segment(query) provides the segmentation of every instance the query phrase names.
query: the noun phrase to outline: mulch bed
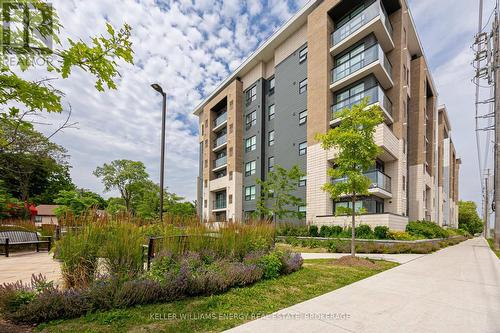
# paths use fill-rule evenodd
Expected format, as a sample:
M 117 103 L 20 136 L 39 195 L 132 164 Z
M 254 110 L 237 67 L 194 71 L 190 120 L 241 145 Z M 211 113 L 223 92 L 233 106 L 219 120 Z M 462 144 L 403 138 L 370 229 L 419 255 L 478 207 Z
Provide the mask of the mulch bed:
M 28 326 L 15 325 L 8 322 L 0 318 L 0 332 L 19 333 L 31 333 L 33 332 L 32 327 Z
M 338 259 L 333 261 L 332 264 L 335 265 L 354 267 L 364 267 L 374 269 L 378 268 L 378 266 L 375 262 L 368 259 L 358 257 L 354 257 L 354 258 L 349 255 L 348 256 L 344 256 Z

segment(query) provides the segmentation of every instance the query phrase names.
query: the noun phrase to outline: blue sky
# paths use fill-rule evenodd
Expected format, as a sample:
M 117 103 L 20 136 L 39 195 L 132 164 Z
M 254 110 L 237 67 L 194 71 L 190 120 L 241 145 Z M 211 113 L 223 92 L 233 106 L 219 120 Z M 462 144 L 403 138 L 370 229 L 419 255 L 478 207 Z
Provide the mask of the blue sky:
M 54 0 L 53 4 L 58 11 L 65 29 L 63 33 L 74 39 L 105 33 L 104 20 L 109 20 L 116 28 L 126 22 L 132 26 L 135 57 L 135 66 L 123 64 L 116 91 L 97 92 L 93 87 L 92 76 L 76 70 L 71 79 L 60 81 L 58 85 L 66 94 L 65 103 L 72 105 L 74 121 L 79 122 L 78 129 L 69 129 L 55 137 L 55 141 L 67 148 L 71 158 L 73 180 L 79 186 L 102 193 L 103 187 L 91 173 L 97 166 L 115 159 L 130 159 L 144 162 L 153 180 L 158 181 L 161 97 L 150 88 L 150 83 L 159 82 L 168 93 L 167 156 L 166 182 L 169 189 L 191 200 L 195 199 L 198 161 L 197 120 L 191 115 L 193 108 L 274 31 L 308 1 L 304 0 L 285 1 L 271 0 L 190 0 L 168 1 L 140 0 L 95 0 L 89 1 L 67 0 Z M 476 28 L 477 4 L 469 0 L 448 1 L 410 0 L 410 5 L 439 93 L 439 102 L 448 106 L 452 127 L 452 135 L 462 162 L 460 193 L 462 199 L 480 201 L 480 192 L 473 126 L 473 85 L 469 82 L 474 72 L 469 64 L 472 57 L 469 47 Z M 62 121 L 63 115 L 51 118 L 54 122 Z M 49 128 L 43 127 L 43 131 L 50 132 Z

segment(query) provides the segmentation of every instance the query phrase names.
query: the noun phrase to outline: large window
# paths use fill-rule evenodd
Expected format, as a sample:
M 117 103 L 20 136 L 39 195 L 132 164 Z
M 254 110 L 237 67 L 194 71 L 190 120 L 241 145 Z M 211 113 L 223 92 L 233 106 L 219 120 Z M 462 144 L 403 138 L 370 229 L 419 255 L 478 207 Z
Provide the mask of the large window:
M 256 194 L 256 189 L 255 185 L 251 186 L 247 186 L 245 189 L 245 201 L 248 201 L 255 200 Z
M 256 149 L 256 136 L 252 136 L 252 137 L 246 139 L 245 146 L 245 151 L 248 152 L 252 151 Z
M 268 171 L 271 172 L 274 170 L 274 157 L 269 157 L 268 160 Z
M 246 127 L 247 129 L 251 127 L 256 124 L 257 119 L 256 121 L 257 116 L 256 111 L 254 111 L 246 115 Z
M 299 125 L 305 124 L 307 121 L 307 110 L 300 112 L 299 115 Z
M 257 86 L 253 86 L 253 87 L 249 89 L 246 93 L 246 99 L 247 103 L 250 103 L 256 100 L 257 96 Z
M 301 176 L 299 180 L 299 182 L 298 186 L 301 187 L 305 187 L 307 183 L 307 176 Z
M 270 95 L 274 94 L 275 88 L 275 79 L 274 77 L 269 80 L 269 95 Z
M 273 120 L 275 117 L 275 105 L 273 104 L 269 106 L 268 111 L 268 118 L 269 120 Z
M 363 211 L 369 214 L 379 214 L 384 213 L 384 201 L 374 197 L 369 197 L 364 199 L 356 201 L 355 206 L 355 211 L 358 212 Z M 352 209 L 352 201 L 346 201 L 344 202 L 335 202 L 334 207 L 335 213 L 342 213 L 346 211 L 342 209 Z
M 275 141 L 275 137 L 274 134 L 275 134 L 274 130 L 273 130 L 268 133 L 268 144 L 269 146 L 273 146 Z
M 307 90 L 307 78 L 305 79 L 300 82 L 299 83 L 299 94 L 305 93 Z
M 308 51 L 307 46 L 306 47 L 299 51 L 299 63 L 300 63 L 304 62 L 307 58 Z
M 299 155 L 301 156 L 306 154 L 307 152 L 307 142 L 304 142 L 299 144 Z
M 245 176 L 249 176 L 255 174 L 256 170 L 256 161 L 253 161 L 246 163 L 245 168 Z

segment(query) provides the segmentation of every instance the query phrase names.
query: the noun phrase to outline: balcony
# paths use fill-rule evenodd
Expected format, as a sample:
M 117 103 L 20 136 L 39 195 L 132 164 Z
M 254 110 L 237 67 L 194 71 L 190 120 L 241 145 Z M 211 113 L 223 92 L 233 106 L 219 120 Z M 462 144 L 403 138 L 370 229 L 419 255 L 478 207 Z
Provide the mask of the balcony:
M 365 176 L 370 179 L 371 183 L 369 189 L 369 193 L 374 195 L 385 199 L 392 198 L 391 187 L 391 178 L 382 172 L 378 170 L 375 170 L 364 173 Z M 334 185 L 336 183 L 342 182 L 346 180 L 346 178 L 341 178 L 333 180 Z
M 382 87 L 386 89 L 393 87 L 392 74 L 392 66 L 386 56 L 379 44 L 375 44 L 343 63 L 334 68 L 331 72 L 331 81 L 330 90 L 337 91 L 361 79 L 371 73 L 373 73 Z
M 215 160 L 214 161 L 214 167 L 212 171 L 217 171 L 222 169 L 226 167 L 227 165 L 227 156 L 224 156 L 219 158 Z
M 227 144 L 227 134 L 225 134 L 215 139 L 213 145 L 213 151 L 217 151 L 223 149 Z
M 394 134 L 390 128 L 384 123 L 383 123 L 376 127 L 374 136 L 374 140 L 377 145 L 383 149 L 379 157 L 383 161 L 388 162 L 397 160 L 400 155 L 400 149 L 399 140 Z
M 385 94 L 383 90 L 380 86 L 376 86 L 354 95 L 331 106 L 331 118 L 330 125 L 335 125 L 340 122 L 340 118 L 337 116 L 340 111 L 346 108 L 350 108 L 354 105 L 359 104 L 364 98 L 368 98 L 368 106 L 375 105 L 379 105 L 384 113 L 385 122 L 389 124 L 393 123 L 392 112 L 392 103 L 389 99 Z
M 330 51 L 332 55 L 338 54 L 367 36 L 373 32 L 385 52 L 388 52 L 394 48 L 394 43 L 392 37 L 393 33 L 393 29 L 386 12 L 382 5 L 380 0 L 378 0 L 351 19 L 351 20 L 337 28 L 331 35 L 331 47 Z
M 216 118 L 213 122 L 213 130 L 214 132 L 219 130 L 223 128 L 227 123 L 227 112 L 224 112 Z
M 224 196 L 223 198 L 214 200 L 213 203 L 213 207 L 212 211 L 217 211 L 226 210 L 227 208 L 226 199 Z

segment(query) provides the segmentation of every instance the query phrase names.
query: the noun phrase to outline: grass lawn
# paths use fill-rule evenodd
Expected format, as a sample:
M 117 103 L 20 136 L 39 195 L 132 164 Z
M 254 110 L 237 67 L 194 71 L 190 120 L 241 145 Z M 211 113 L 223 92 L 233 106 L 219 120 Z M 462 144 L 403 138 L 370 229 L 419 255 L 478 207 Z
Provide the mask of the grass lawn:
M 489 239 L 487 240 L 489 245 L 492 250 L 497 256 L 500 260 L 500 250 L 495 250 L 493 244 L 493 239 Z
M 49 332 L 199 332 L 216 332 L 231 328 L 253 319 L 252 316 L 269 314 L 281 309 L 326 293 L 396 266 L 397 264 L 388 262 L 378 261 L 377 268 L 373 269 L 362 267 L 349 267 L 332 265 L 333 259 L 323 260 L 305 260 L 303 268 L 299 271 L 275 280 L 266 280 L 249 287 L 241 288 L 234 288 L 224 294 L 192 298 L 168 303 L 142 306 L 126 309 L 90 314 L 79 319 L 54 321 L 47 324 L 41 324 L 36 331 Z M 222 320 L 219 316 L 226 316 Z

